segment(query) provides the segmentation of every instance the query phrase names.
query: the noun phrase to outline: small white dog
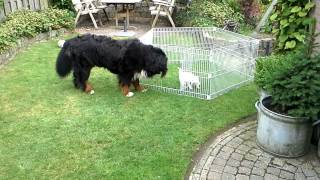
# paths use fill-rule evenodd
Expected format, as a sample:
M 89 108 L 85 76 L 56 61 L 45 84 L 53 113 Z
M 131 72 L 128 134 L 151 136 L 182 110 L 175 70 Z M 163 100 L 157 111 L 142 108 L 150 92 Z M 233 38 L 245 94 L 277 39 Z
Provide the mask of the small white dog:
M 58 43 L 58 47 L 62 48 L 65 42 L 65 40 L 59 40 Z
M 178 68 L 179 70 L 179 76 L 180 86 L 180 90 L 186 90 L 188 87 L 191 91 L 194 87 L 198 89 L 200 88 L 200 83 L 199 76 L 194 75 L 193 73 L 184 71 L 180 68 Z

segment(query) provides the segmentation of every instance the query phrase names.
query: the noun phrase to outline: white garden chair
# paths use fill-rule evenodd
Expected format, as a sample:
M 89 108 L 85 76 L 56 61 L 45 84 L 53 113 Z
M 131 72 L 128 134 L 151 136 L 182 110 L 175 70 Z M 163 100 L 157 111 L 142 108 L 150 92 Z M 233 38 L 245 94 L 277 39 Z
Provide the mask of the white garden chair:
M 159 16 L 167 16 L 173 28 L 175 25 L 171 16 L 173 12 L 175 5 L 174 7 L 175 0 L 153 0 L 153 2 L 154 6 L 151 6 L 149 10 L 151 11 L 151 15 L 154 16 L 155 14 L 155 17 L 152 24 L 152 28 L 156 25 L 157 19 L 158 21 Z
M 72 2 L 76 11 L 77 11 L 77 15 L 75 19 L 75 23 L 76 25 L 81 15 L 84 15 L 89 14 L 90 17 L 93 23 L 95 28 L 97 29 L 98 27 L 94 18 L 93 14 L 98 14 L 98 12 L 102 9 L 98 9 L 94 3 L 96 2 L 93 0 L 72 0 Z M 101 24 L 101 19 L 100 22 Z

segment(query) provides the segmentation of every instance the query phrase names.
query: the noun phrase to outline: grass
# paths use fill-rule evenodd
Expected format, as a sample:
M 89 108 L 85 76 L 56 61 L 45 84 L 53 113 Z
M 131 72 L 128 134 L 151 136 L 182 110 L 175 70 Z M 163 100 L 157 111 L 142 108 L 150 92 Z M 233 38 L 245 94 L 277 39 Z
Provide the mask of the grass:
M 233 91 L 214 100 L 208 101 L 152 91 L 144 93 L 138 93 L 132 98 L 123 97 L 117 87 L 116 77 L 102 69 L 94 69 L 90 80 L 97 92 L 93 95 L 88 95 L 74 88 L 70 76 L 65 79 L 59 79 L 55 72 L 55 59 L 59 51 L 56 40 L 38 43 L 25 51 L 18 54 L 14 60 L 0 70 L 0 177 L 4 179 L 37 179 L 41 178 L 54 179 L 181 179 L 184 175 L 193 153 L 211 134 L 243 117 L 255 113 L 254 102 L 257 98 L 254 85 L 249 85 Z

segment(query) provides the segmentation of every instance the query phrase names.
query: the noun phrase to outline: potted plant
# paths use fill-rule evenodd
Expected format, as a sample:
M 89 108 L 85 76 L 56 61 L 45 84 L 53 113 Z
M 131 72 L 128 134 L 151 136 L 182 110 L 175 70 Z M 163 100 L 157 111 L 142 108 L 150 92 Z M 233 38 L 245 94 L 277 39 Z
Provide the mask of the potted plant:
M 311 48 L 308 47 L 297 52 L 279 56 L 279 59 L 275 58 L 270 59 L 275 62 L 261 61 L 262 66 L 266 67 L 273 63 L 277 66 L 271 66 L 272 71 L 269 69 L 256 73 L 256 82 L 259 87 L 268 91 L 272 96 L 265 97 L 256 103 L 256 107 L 258 111 L 257 143 L 263 150 L 279 156 L 288 157 L 297 157 L 305 154 L 309 148 L 312 131 L 312 122 L 320 117 L 320 54 L 311 56 Z

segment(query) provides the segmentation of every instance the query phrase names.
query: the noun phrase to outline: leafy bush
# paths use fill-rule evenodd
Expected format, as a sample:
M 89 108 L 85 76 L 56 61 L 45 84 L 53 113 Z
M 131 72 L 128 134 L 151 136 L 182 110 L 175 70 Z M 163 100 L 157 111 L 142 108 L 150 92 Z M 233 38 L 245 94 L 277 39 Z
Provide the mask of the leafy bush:
M 238 12 L 235 11 L 230 5 L 225 2 L 219 2 L 204 0 L 205 1 L 196 0 L 194 2 L 193 0 L 191 7 L 187 8 L 186 11 L 179 12 L 176 18 L 177 24 L 181 26 L 198 26 L 202 27 L 205 26 L 215 26 L 222 27 L 224 24 L 226 20 L 230 20 L 234 21 L 238 23 L 242 23 L 243 21 L 243 15 Z
M 271 22 L 273 25 L 272 31 L 276 36 L 278 41 L 277 46 L 279 50 L 289 50 L 296 49 L 297 45 L 301 44 L 305 42 L 306 35 L 310 29 L 309 27 L 314 23 L 314 19 L 308 16 L 311 10 L 315 5 L 313 2 L 308 2 L 307 4 L 305 0 L 289 0 L 291 1 L 283 0 L 279 0 L 273 13 L 270 17 Z
M 268 59 L 275 62 L 260 61 L 264 63 L 263 68 L 259 67 L 260 69 L 256 78 L 256 82 L 260 87 L 264 87 L 272 96 L 273 101 L 272 106 L 273 110 L 282 114 L 286 114 L 298 117 L 307 117 L 314 120 L 320 118 L 320 98 L 319 94 L 320 90 L 320 78 L 319 74 L 320 70 L 320 54 L 313 56 L 306 55 L 307 50 L 304 50 L 278 57 L 280 58 Z M 267 69 L 269 67 L 273 70 Z
M 60 9 L 66 9 L 72 11 L 74 10 L 73 5 L 71 0 L 52 0 L 50 1 L 53 7 Z
M 278 55 L 273 55 L 265 57 L 261 57 L 257 59 L 256 63 L 256 67 L 255 71 L 254 80 L 255 84 L 261 89 L 266 89 L 266 85 L 269 82 L 273 72 L 277 71 L 277 69 L 281 69 L 287 66 L 289 66 L 289 62 L 286 61 L 289 59 L 285 59 L 285 56 L 287 55 L 281 54 L 276 54 Z
M 37 12 L 29 10 L 17 11 L 13 13 L 8 16 L 5 22 L 0 25 L 0 53 L 15 45 L 18 39 L 22 37 L 33 37 L 37 34 L 42 32 L 46 32 L 52 29 L 56 29 L 65 28 L 69 29 L 74 27 L 74 18 L 70 15 L 68 11 L 64 10 L 52 9 L 48 9 L 41 11 Z

